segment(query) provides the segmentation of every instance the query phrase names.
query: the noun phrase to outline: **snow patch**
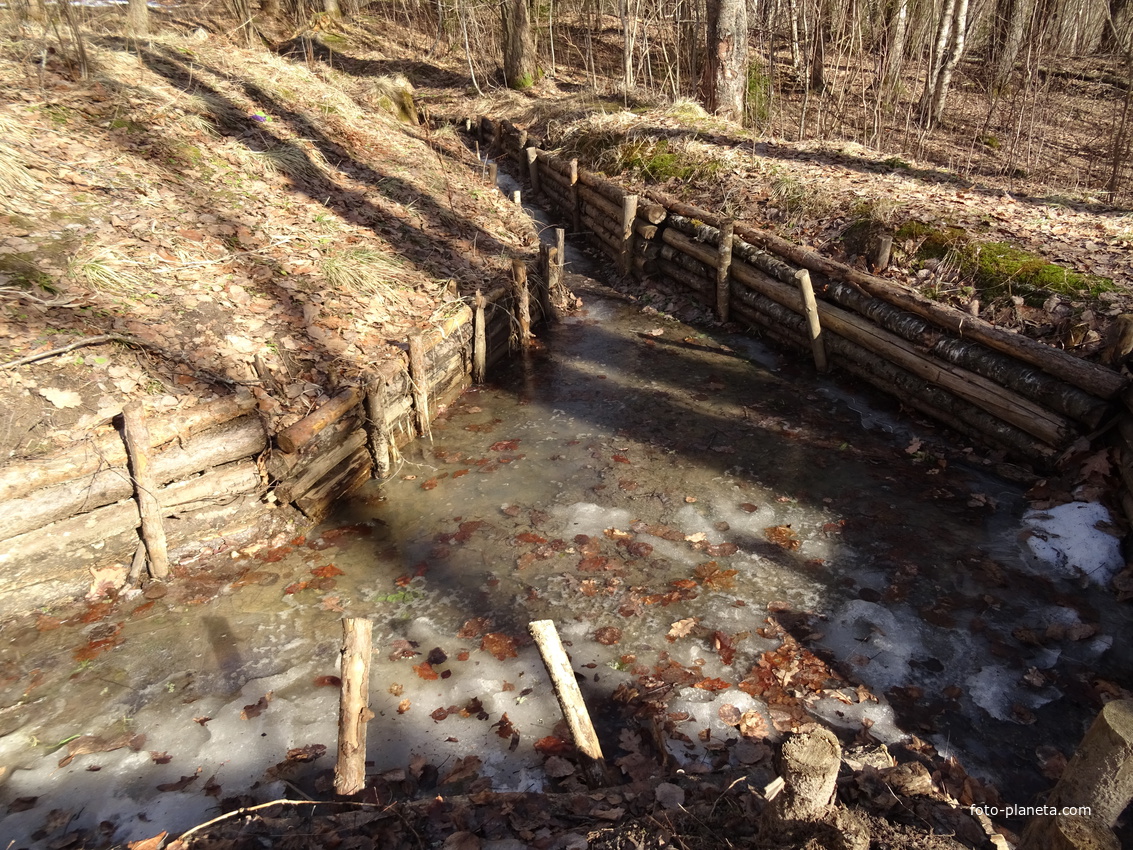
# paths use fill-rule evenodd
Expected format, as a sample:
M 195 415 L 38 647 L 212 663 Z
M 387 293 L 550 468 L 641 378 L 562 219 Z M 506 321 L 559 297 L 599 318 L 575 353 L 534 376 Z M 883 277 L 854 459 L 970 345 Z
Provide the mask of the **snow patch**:
M 1024 559 L 1035 572 L 1057 572 L 1073 579 L 1084 575 L 1093 583 L 1105 586 L 1124 565 L 1119 539 L 1100 526 L 1111 524 L 1111 516 L 1104 506 L 1091 502 L 1073 502 L 1042 511 L 1032 510 L 1023 515 L 1024 528 L 1020 536 Z

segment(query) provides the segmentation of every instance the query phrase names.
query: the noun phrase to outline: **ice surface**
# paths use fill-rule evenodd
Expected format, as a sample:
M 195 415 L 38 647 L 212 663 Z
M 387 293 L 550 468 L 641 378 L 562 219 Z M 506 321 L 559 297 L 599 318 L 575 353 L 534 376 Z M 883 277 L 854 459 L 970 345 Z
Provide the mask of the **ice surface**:
M 1083 575 L 1098 585 L 1107 585 L 1124 564 L 1119 539 L 1099 526 L 1112 523 L 1110 514 L 1104 506 L 1091 502 L 1072 502 L 1042 511 L 1032 510 L 1023 515 L 1024 530 L 1021 535 L 1023 555 L 1028 564 L 1037 572 L 1056 572 L 1075 579 Z
M 1053 688 L 1045 688 L 1037 691 L 1019 686 L 1019 671 L 999 665 L 989 665 L 983 667 L 967 680 L 966 692 L 977 705 L 997 720 L 1014 720 L 1012 709 L 1015 704 L 1030 710 L 1036 709 L 1060 697 L 1061 693 Z
M 585 502 L 579 502 L 564 507 L 556 506 L 551 512 L 563 522 L 564 533 L 571 538 L 578 533 L 593 537 L 601 537 L 608 528 L 628 529 L 632 518 L 629 511 Z
M 809 707 L 810 713 L 832 725 L 851 730 L 860 730 L 865 720 L 872 722 L 868 732 L 884 744 L 897 743 L 908 739 L 908 735 L 898 728 L 893 710 L 887 702 L 864 701 L 850 705 L 832 697 L 825 697 Z
M 892 611 L 874 603 L 863 600 L 851 600 L 843 606 L 830 621 L 823 641 L 835 654 L 838 659 L 851 666 L 861 681 L 877 691 L 882 692 L 896 685 L 907 683 L 910 673 L 910 662 L 923 640 L 917 624 L 910 620 L 900 620 Z

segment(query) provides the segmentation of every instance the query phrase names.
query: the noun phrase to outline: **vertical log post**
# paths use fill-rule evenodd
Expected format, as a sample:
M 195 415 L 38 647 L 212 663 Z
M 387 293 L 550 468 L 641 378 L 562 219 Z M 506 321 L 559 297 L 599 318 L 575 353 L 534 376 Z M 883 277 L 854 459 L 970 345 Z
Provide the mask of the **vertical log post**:
M 481 290 L 477 289 L 474 301 L 474 330 L 473 353 L 473 380 L 477 383 L 482 383 L 486 380 L 487 346 L 486 318 L 485 313 L 485 299 Z
M 623 199 L 622 216 L 621 247 L 619 259 L 619 268 L 622 275 L 627 276 L 631 273 L 632 244 L 634 237 L 634 224 L 638 203 L 638 196 L 626 194 Z
M 815 364 L 818 371 L 825 372 L 828 366 L 819 315 L 811 281 L 809 271 L 801 268 L 795 275 L 802 299 Z
M 519 330 L 520 345 L 525 348 L 529 346 L 532 337 L 531 332 L 530 298 L 526 263 L 522 259 L 514 258 L 512 262 L 513 281 L 514 285 L 520 331 Z
M 415 334 L 409 337 L 409 373 L 411 382 L 417 421 L 418 435 L 431 437 L 431 431 L 428 392 L 429 378 L 425 354 L 423 334 Z
M 1133 699 L 1109 701 L 1097 716 L 1046 801 L 1046 807 L 1055 809 L 1076 808 L 1081 815 L 1088 811 L 1091 819 L 1105 827 L 1112 828 L 1133 797 Z M 1038 816 L 1029 822 L 1019 845 L 1019 850 L 1044 850 L 1049 847 L 1081 847 L 1105 845 L 1069 844 L 1057 837 L 1071 828 L 1071 822 L 1057 816 Z M 1082 832 L 1089 824 L 1079 823 L 1075 828 Z
M 574 158 L 569 161 L 569 182 L 570 186 L 569 190 L 571 207 L 571 222 L 573 232 L 577 233 L 581 232 L 581 202 L 578 187 L 578 160 Z
M 730 295 L 729 278 L 732 255 L 732 248 L 734 224 L 733 220 L 725 220 L 720 227 L 720 241 L 718 251 L 716 274 L 716 294 L 717 318 L 722 323 L 728 322 L 730 317 Z
M 366 725 L 374 716 L 369 707 L 369 680 L 372 634 L 372 623 L 367 619 L 346 617 L 343 621 L 343 643 L 341 665 L 341 684 L 339 723 L 338 756 L 335 772 L 335 792 L 345 797 L 360 792 L 365 786 L 366 738 Z
M 551 322 L 553 309 L 551 296 L 552 276 L 552 268 L 556 261 L 552 258 L 553 248 L 546 243 L 540 243 L 540 263 L 542 274 L 543 284 L 539 289 L 539 298 L 542 317 L 544 322 Z
M 534 147 L 526 148 L 526 156 L 530 181 L 533 194 L 537 194 L 541 192 L 541 186 L 538 165 L 538 149 Z
M 135 496 L 141 520 L 141 537 L 146 549 L 151 577 L 164 580 L 169 574 L 167 541 L 163 524 L 161 506 L 155 494 L 157 485 L 149 467 L 151 446 L 149 431 L 141 401 L 137 400 L 129 403 L 123 408 L 123 438 L 132 473 L 135 490 Z
M 584 776 L 592 788 L 605 784 L 605 763 L 600 744 L 590 718 L 573 670 L 554 623 L 550 620 L 531 621 L 529 629 L 539 649 L 553 684 L 555 692 L 577 748 L 582 756 Z
M 365 407 L 369 425 L 369 440 L 375 478 L 383 480 L 388 477 L 391 469 L 390 444 L 389 430 L 386 415 L 381 382 L 375 381 L 368 387 L 365 398 Z
M 521 191 L 517 189 L 513 191 L 511 199 L 514 204 L 518 206 L 522 205 L 521 204 Z
M 557 255 L 557 273 L 560 284 L 561 282 L 565 261 L 565 236 L 566 232 L 564 228 L 555 227 Z
M 498 184 L 498 164 L 494 161 L 488 162 L 488 181 L 493 188 L 496 188 Z
M 523 151 L 527 145 L 528 135 L 528 131 L 524 129 L 518 130 L 517 143 L 517 150 Z

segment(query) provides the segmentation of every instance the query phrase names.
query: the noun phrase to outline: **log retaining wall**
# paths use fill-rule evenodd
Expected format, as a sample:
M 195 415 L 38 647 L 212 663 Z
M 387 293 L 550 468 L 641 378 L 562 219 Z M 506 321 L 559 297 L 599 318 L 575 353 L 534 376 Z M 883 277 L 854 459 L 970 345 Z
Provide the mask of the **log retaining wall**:
M 528 133 L 509 122 L 483 118 L 477 123 L 482 147 L 494 155 L 511 157 L 549 206 L 613 260 L 624 273 L 681 292 L 714 310 L 721 320 L 735 320 L 825 366 L 843 370 L 899 398 L 905 404 L 963 434 L 1044 472 L 1053 469 L 1060 454 L 1104 433 L 1118 433 L 1125 517 L 1133 523 L 1133 390 L 1127 376 L 931 300 L 902 285 L 849 267 L 741 221 L 732 221 L 649 189 L 637 196 L 615 182 L 580 168 L 578 163 L 539 149 Z M 815 294 L 815 315 L 809 322 L 799 272 L 805 271 Z M 732 235 L 723 245 L 721 232 Z

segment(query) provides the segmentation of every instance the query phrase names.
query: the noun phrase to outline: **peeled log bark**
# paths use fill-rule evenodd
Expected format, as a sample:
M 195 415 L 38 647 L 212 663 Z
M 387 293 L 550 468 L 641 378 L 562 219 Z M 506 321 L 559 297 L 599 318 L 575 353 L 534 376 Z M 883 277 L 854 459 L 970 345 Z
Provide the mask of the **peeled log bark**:
M 371 476 L 372 462 L 368 451 L 364 448 L 359 448 L 352 455 L 321 479 L 303 495 L 295 498 L 295 505 L 309 518 L 316 522 L 323 520 L 331 511 L 336 502 L 367 481 Z
M 1034 819 L 1029 823 L 1017 850 L 1120 850 L 1121 844 L 1112 830 L 1101 818 L 1095 816 L 1058 814 L 1053 816 L 1042 816 Z
M 123 464 L 62 483 L 49 486 L 25 496 L 0 503 L 0 539 L 16 536 L 60 520 L 128 498 L 133 490 L 128 471 Z M 206 469 L 258 454 L 268 445 L 262 421 L 257 416 L 246 416 L 222 424 L 180 442 L 171 443 L 151 457 L 150 471 L 159 486 Z
M 366 783 L 366 724 L 375 716 L 369 708 L 369 682 L 372 645 L 372 624 L 368 619 L 346 618 L 343 622 L 343 643 L 341 662 L 341 680 L 338 745 L 338 758 L 335 770 L 335 792 L 342 796 L 350 796 L 363 790 Z
M 21 497 L 43 487 L 93 473 L 108 466 L 125 466 L 126 452 L 119 433 L 111 427 L 106 427 L 89 440 L 72 447 L 32 460 L 15 462 L 0 469 L 0 502 Z M 152 448 L 194 434 L 242 415 L 255 407 L 255 398 L 248 396 L 229 396 L 150 421 L 149 426 Z
M 768 806 L 771 819 L 778 821 L 820 821 L 829 813 L 834 798 L 837 776 L 841 761 L 841 748 L 838 740 L 832 732 L 820 727 L 813 732 L 796 734 L 790 737 L 783 746 L 779 759 L 779 772 L 785 782 L 785 789 Z

